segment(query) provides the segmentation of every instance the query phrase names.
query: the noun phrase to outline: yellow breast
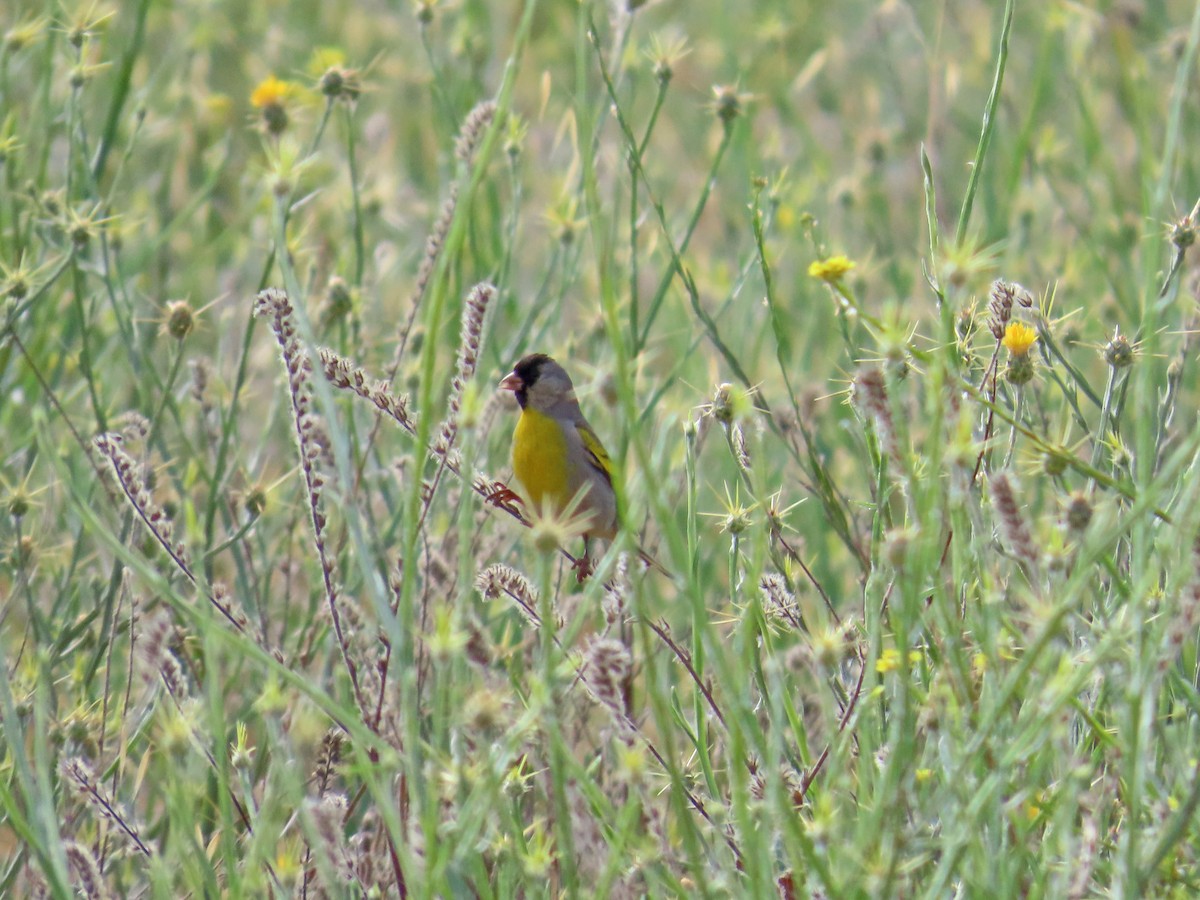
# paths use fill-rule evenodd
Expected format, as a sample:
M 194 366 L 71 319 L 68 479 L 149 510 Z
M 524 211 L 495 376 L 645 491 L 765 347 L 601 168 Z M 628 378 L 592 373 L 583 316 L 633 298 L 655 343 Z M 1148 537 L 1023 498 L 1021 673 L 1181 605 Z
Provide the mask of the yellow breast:
M 569 491 L 569 470 L 566 441 L 561 427 L 555 420 L 544 414 L 527 407 L 521 414 L 514 433 L 512 460 L 515 476 L 524 488 L 527 500 L 535 510 L 547 505 L 558 510 L 564 507 L 571 498 Z

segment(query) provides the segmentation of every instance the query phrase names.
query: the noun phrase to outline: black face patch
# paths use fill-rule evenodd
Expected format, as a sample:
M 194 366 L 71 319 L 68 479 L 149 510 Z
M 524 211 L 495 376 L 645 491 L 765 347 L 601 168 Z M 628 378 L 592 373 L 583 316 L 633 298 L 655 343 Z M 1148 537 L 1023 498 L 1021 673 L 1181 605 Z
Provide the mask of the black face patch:
M 535 353 L 523 357 L 514 367 L 513 371 L 520 381 L 521 385 L 519 389 L 514 392 L 519 405 L 524 410 L 528 399 L 528 388 L 537 381 L 543 366 L 552 360 L 547 354 Z

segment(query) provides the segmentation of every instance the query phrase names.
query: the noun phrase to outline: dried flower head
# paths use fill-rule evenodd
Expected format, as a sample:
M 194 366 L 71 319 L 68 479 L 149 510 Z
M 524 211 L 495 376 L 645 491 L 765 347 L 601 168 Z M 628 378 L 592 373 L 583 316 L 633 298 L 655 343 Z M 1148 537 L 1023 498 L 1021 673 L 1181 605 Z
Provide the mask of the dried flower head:
M 1011 480 L 1006 473 L 1000 472 L 992 475 L 990 482 L 992 500 L 997 516 L 999 529 L 1010 551 L 1022 563 L 1031 568 L 1036 568 L 1039 555 L 1024 516 L 1020 509 Z
M 313 773 L 313 778 L 320 795 L 325 795 L 329 790 L 337 774 L 337 768 L 342 756 L 345 739 L 343 732 L 336 728 L 331 728 L 323 736 Z
M 328 792 L 318 799 L 310 800 L 306 806 L 318 839 L 314 846 L 320 849 L 333 868 L 336 875 L 342 882 L 349 883 L 354 880 L 354 866 L 346 847 L 344 822 L 349 804 L 343 794 Z
M 606 621 L 610 626 L 623 620 L 628 598 L 630 587 L 628 576 L 628 554 L 622 552 L 618 557 L 612 576 L 604 587 L 604 594 L 601 602 Z
M 624 716 L 624 688 L 631 669 L 631 660 L 627 648 L 617 640 L 601 638 L 593 641 L 585 651 L 582 672 L 584 683 L 595 700 L 613 713 Z
M 140 835 L 141 830 L 134 819 L 119 808 L 103 782 L 98 779 L 92 766 L 84 758 L 77 757 L 63 757 L 59 764 L 59 772 L 75 791 L 99 816 L 115 825 L 114 831 L 122 834 L 130 844 L 145 856 L 152 855 L 151 845 L 145 842 Z
M 98 863 L 88 847 L 75 841 L 64 841 L 63 847 L 76 884 L 82 896 L 90 900 L 105 900 L 109 895 L 102 877 Z
M 476 588 L 484 598 L 491 600 L 506 596 L 515 602 L 520 610 L 535 626 L 539 621 L 536 611 L 539 603 L 539 595 L 525 576 L 511 567 L 501 564 L 494 564 L 484 569 L 477 575 L 475 583 Z
M 903 462 L 883 371 L 876 365 L 863 365 L 858 371 L 851 385 L 851 397 L 853 402 L 874 425 L 877 437 L 884 452 L 897 462 Z
M 764 611 L 769 615 L 777 618 L 796 628 L 802 627 L 802 621 L 794 593 L 790 589 L 784 576 L 778 573 L 768 572 L 762 576 L 759 583 Z
M 152 536 L 172 558 L 182 571 L 191 576 L 187 551 L 182 542 L 174 540 L 174 527 L 170 516 L 156 503 L 148 486 L 142 468 L 123 448 L 124 440 L 120 435 L 108 433 L 97 436 L 94 440 L 94 446 L 109 462 L 122 490 Z
M 481 141 L 495 117 L 497 107 L 494 101 L 488 100 L 479 103 L 470 111 L 463 123 L 455 147 L 455 155 L 461 162 L 470 165 Z
M 434 454 L 444 456 L 449 452 L 457 437 L 463 405 L 464 393 L 475 373 L 482 342 L 484 320 L 489 306 L 496 294 L 496 287 L 483 281 L 472 288 L 464 302 L 455 374 L 451 382 L 447 416 L 442 424 L 434 441 Z
M 747 391 L 726 382 L 717 385 L 710 401 L 700 406 L 700 415 L 713 419 L 726 428 L 736 421 L 742 421 L 749 417 L 754 409 L 750 395 Z
M 1005 336 L 1015 304 L 1027 309 L 1033 307 L 1033 297 L 1022 287 L 1015 283 L 998 280 L 993 283 L 990 295 L 988 327 L 997 341 L 1001 341 Z

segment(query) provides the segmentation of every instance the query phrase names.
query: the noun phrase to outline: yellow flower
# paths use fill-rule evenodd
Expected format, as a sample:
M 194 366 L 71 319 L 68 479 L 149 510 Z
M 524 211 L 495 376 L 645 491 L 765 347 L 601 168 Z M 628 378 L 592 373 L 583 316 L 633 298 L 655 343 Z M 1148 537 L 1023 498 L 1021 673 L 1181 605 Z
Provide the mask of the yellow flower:
M 277 137 L 285 131 L 290 121 L 284 102 L 296 95 L 296 84 L 269 76 L 257 85 L 251 96 L 251 104 L 260 111 L 263 126 L 268 134 Z
M 345 54 L 340 48 L 327 46 L 314 48 L 308 63 L 307 68 L 308 73 L 317 79 L 330 68 L 345 66 L 346 60 Z
M 808 269 L 809 276 L 832 284 L 837 283 L 851 270 L 857 265 L 845 255 L 836 255 L 812 262 Z
M 877 672 L 885 674 L 899 668 L 900 656 L 899 652 L 894 648 L 888 648 L 883 650 L 876 662 L 875 667 Z
M 252 106 L 258 109 L 265 109 L 271 106 L 280 106 L 294 93 L 294 85 L 289 82 L 269 76 L 258 84 L 252 93 L 250 101 Z
M 1022 357 L 1028 354 L 1038 337 L 1036 330 L 1020 322 L 1014 321 L 1008 323 L 1001 344 L 1015 357 Z

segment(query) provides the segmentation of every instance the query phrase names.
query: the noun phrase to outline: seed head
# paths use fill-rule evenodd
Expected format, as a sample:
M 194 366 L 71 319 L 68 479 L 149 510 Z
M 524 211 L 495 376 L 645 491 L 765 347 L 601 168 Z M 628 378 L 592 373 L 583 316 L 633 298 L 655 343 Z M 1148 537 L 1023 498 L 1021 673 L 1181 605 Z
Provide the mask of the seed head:
M 631 666 L 630 654 L 623 644 L 613 639 L 600 638 L 593 641 L 584 652 L 583 671 L 587 688 L 597 702 L 619 715 L 624 710 L 623 685 L 629 674 Z
M 1172 244 L 1181 251 L 1190 247 L 1195 243 L 1197 235 L 1197 225 L 1190 215 L 1185 217 L 1171 226 L 1169 234 Z
M 734 120 L 742 113 L 743 98 L 737 91 L 735 86 L 727 85 L 717 85 L 713 87 L 714 97 L 714 110 L 717 117 L 725 127 L 729 127 Z
M 1094 513 L 1094 508 L 1090 499 L 1085 493 L 1076 491 L 1069 495 L 1064 506 L 1064 519 L 1071 534 L 1077 535 L 1084 531 L 1090 523 Z
M 322 94 L 330 100 L 342 100 L 350 103 L 358 99 L 361 89 L 358 74 L 356 70 L 337 65 L 333 65 L 326 69 L 319 79 L 319 88 Z
M 167 303 L 167 316 L 164 325 L 167 334 L 176 340 L 181 341 L 188 337 L 195 327 L 195 315 L 187 300 L 177 300 Z
M 5 32 L 3 40 L 5 49 L 10 53 L 16 53 L 33 43 L 40 38 L 47 21 L 43 17 L 20 22 Z
M 1115 331 L 1112 337 L 1105 345 L 1103 349 L 1103 356 L 1108 365 L 1115 369 L 1122 369 L 1128 367 L 1134 361 L 1135 349 L 1128 338 Z
M 30 495 L 22 488 L 18 488 L 9 494 L 5 501 L 8 513 L 13 519 L 18 520 L 22 519 L 29 511 L 31 504 Z
M 265 488 L 260 484 L 255 484 L 245 493 L 245 507 L 248 512 L 256 518 L 262 515 L 266 508 L 267 500 L 267 493 Z
M 1069 458 L 1065 452 L 1051 448 L 1045 451 L 1041 456 L 1040 462 L 1043 473 L 1052 477 L 1057 477 L 1063 474 L 1069 466 Z
M 998 280 L 993 283 L 990 295 L 988 326 L 997 341 L 1004 340 L 1014 304 L 1030 309 L 1033 304 L 1033 297 L 1019 284 Z
M 999 529 L 1010 552 L 1025 565 L 1032 567 L 1036 566 L 1038 559 L 1038 551 L 1016 496 L 1012 481 L 1007 473 L 999 472 L 992 475 L 990 482 L 992 502 L 998 521 Z
M 476 105 L 470 112 L 464 121 L 459 133 L 455 147 L 455 156 L 462 162 L 469 164 L 473 161 L 474 155 L 487 131 L 495 117 L 497 107 L 495 101 L 487 100 Z
M 813 634 L 810 640 L 812 658 L 818 665 L 826 669 L 832 669 L 841 664 L 853 650 L 853 641 L 849 639 L 853 626 L 847 621 Z
M 690 52 L 684 40 L 680 39 L 667 42 L 655 35 L 651 40 L 651 46 L 647 54 L 652 64 L 653 75 L 663 89 L 667 86 L 674 76 L 677 63 Z

